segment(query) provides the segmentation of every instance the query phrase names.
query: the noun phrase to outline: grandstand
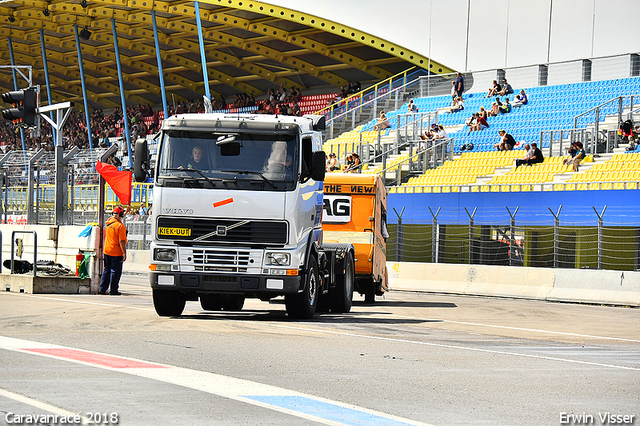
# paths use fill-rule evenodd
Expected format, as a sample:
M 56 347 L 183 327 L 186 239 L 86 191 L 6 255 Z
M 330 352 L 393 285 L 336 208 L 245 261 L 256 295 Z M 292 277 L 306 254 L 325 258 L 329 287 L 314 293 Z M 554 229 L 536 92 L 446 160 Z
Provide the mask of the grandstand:
M 386 113 L 392 128 L 381 133 L 370 131 L 375 119 L 324 143 L 325 151 L 340 154 L 353 151 L 368 153 L 376 142 L 386 138 L 388 145 L 400 140 L 413 139 L 414 145 L 420 145 L 415 128 L 427 129 L 432 120 L 444 125 L 453 141 L 455 159 L 444 162 L 443 168 L 416 173 L 406 167 L 402 187 L 451 186 L 469 185 L 490 186 L 500 185 L 504 188 L 473 188 L 469 191 L 534 190 L 533 186 L 521 186 L 529 184 L 548 184 L 551 190 L 579 189 L 572 183 L 584 181 L 583 171 L 576 175 L 567 167 L 562 165 L 566 153 L 562 152 L 562 145 L 569 147 L 569 137 L 581 137 L 589 155 L 581 162 L 587 170 L 592 162 L 606 162 L 610 155 L 599 131 L 607 125 L 615 131 L 623 111 L 627 113 L 634 108 L 634 95 L 640 94 L 640 77 L 626 78 L 549 86 L 524 88 L 530 102 L 508 113 L 488 118 L 490 128 L 473 132 L 468 131 L 465 123 L 481 106 L 488 110 L 495 98 L 486 98 L 487 92 L 465 92 L 465 108 L 462 112 L 450 113 L 444 112 L 452 97 L 445 95 L 414 99 L 421 113 L 428 112 L 426 120 L 421 118 L 418 126 L 415 121 L 407 125 L 406 104 Z M 514 160 L 523 156 L 521 149 L 525 142 L 537 142 L 547 157 L 543 164 L 514 169 Z M 504 129 L 518 141 L 517 149 L 508 153 L 496 152 L 495 146 L 498 129 Z M 400 153 L 391 160 L 387 160 L 386 170 L 400 167 L 411 158 L 415 159 L 420 155 L 417 147 L 410 152 Z M 634 182 L 633 173 L 603 174 L 597 176 L 614 179 L 618 182 Z M 382 172 L 381 164 L 366 164 L 369 171 Z M 391 192 L 424 192 L 406 188 L 391 188 Z M 596 169 L 608 169 L 609 165 L 597 165 Z M 592 190 L 610 187 L 592 185 Z M 407 126 L 413 132 L 407 139 Z M 460 149 L 472 145 L 470 152 Z M 623 152 L 626 145 L 616 149 Z M 616 188 L 629 186 L 616 184 Z

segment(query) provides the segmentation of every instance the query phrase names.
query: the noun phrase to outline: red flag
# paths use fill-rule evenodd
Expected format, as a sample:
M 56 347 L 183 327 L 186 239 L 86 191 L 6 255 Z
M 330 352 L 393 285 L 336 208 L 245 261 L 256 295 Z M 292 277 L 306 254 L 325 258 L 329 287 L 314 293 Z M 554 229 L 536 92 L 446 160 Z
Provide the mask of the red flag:
M 128 171 L 118 171 L 115 166 L 98 161 L 96 164 L 96 170 L 105 180 L 111 187 L 114 192 L 118 197 L 121 203 L 125 205 L 130 205 L 131 197 L 132 173 Z

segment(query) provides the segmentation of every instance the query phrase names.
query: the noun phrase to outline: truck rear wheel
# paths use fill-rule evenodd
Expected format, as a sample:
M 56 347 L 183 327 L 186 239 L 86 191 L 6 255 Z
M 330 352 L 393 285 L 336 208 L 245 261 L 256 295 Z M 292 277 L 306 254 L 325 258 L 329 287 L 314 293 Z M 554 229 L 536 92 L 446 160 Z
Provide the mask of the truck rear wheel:
M 222 308 L 221 297 L 216 294 L 208 294 L 200 296 L 200 303 L 203 310 L 212 311 L 220 311 Z
M 287 313 L 291 318 L 302 319 L 309 319 L 313 317 L 317 307 L 319 296 L 319 285 L 318 268 L 316 259 L 311 256 L 305 276 L 305 284 L 304 289 L 301 293 L 285 295 L 285 304 Z
M 355 277 L 354 262 L 352 253 L 348 252 L 344 259 L 344 274 L 337 274 L 336 279 L 337 282 L 335 287 L 330 292 L 331 308 L 333 312 L 344 313 L 349 312 L 352 306 Z
M 184 295 L 178 291 L 172 290 L 163 290 L 153 289 L 152 292 L 154 307 L 159 316 L 181 316 L 186 304 L 186 299 Z

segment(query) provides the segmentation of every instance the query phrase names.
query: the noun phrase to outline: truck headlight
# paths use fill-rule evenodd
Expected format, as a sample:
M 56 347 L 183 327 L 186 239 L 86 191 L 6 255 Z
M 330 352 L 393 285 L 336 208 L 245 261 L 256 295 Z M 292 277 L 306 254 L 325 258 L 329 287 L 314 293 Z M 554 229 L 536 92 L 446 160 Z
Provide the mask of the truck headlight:
M 289 253 L 267 253 L 266 255 L 268 264 L 278 266 L 289 266 L 291 262 L 291 258 Z
M 175 260 L 176 258 L 176 250 L 171 248 L 172 249 L 166 248 L 156 248 L 154 251 L 154 260 L 161 261 L 165 261 L 170 262 Z

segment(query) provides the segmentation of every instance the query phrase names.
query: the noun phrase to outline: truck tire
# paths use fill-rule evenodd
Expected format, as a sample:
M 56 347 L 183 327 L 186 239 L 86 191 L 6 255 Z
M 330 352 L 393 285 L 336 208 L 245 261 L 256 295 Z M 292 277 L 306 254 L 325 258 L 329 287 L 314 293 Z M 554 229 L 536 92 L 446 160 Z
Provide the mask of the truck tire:
M 311 319 L 316 310 L 320 294 L 317 260 L 310 256 L 308 267 L 305 276 L 305 282 L 304 289 L 301 293 L 285 295 L 285 304 L 287 313 L 291 318 L 300 319 Z
M 227 297 L 221 298 L 220 302 L 223 310 L 228 311 L 238 311 L 242 310 L 245 300 L 245 296 L 229 296 Z
M 170 316 L 180 316 L 185 308 L 186 302 L 185 296 L 178 291 L 172 290 L 164 290 L 152 289 L 154 307 L 158 315 L 163 317 Z
M 344 270 L 344 274 L 336 274 L 336 285 L 330 292 L 331 308 L 333 312 L 344 313 L 348 313 L 352 306 L 354 288 L 355 278 L 355 270 L 353 256 L 351 252 L 347 252 L 343 261 Z
M 220 295 L 214 294 L 206 294 L 200 296 L 200 303 L 203 310 L 212 311 L 218 311 L 222 310 L 222 306 L 221 299 Z
M 375 302 L 375 282 L 372 281 L 370 285 L 366 287 L 364 293 L 365 299 L 365 303 L 368 304 L 374 304 Z

